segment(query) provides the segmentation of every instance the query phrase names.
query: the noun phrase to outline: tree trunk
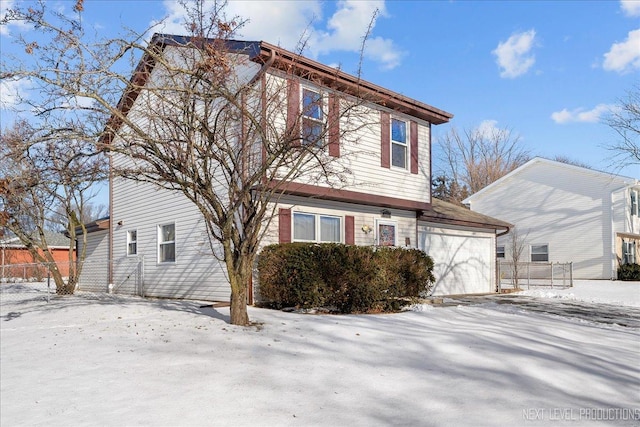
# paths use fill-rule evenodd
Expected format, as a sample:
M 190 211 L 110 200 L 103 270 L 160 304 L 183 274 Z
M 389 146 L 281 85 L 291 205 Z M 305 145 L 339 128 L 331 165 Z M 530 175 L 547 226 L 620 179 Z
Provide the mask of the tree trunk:
M 231 295 L 230 318 L 230 323 L 236 325 L 245 326 L 249 326 L 249 319 L 247 310 L 246 287 L 243 286 L 239 292 L 232 289 Z

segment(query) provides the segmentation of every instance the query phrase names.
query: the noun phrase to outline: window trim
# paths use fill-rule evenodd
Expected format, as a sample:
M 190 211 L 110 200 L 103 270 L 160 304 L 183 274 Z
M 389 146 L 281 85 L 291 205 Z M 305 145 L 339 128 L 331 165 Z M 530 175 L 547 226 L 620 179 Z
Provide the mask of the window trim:
M 390 144 L 389 142 L 390 158 L 390 166 L 396 169 L 409 171 L 410 155 L 410 146 L 411 136 L 410 121 L 403 118 L 397 116 L 391 115 L 390 120 L 389 126 L 390 126 L 389 132 Z M 405 127 L 405 141 L 403 142 L 394 140 L 393 133 L 393 126 L 394 120 L 400 122 L 404 123 Z M 394 145 L 404 148 L 404 166 L 399 166 L 394 164 Z
M 549 244 L 547 243 L 540 243 L 538 244 L 531 244 L 529 248 L 530 258 L 530 262 L 549 262 L 550 257 Z M 546 247 L 546 253 L 538 252 L 534 253 L 534 247 Z M 546 255 L 546 260 L 534 260 L 534 255 Z
M 300 87 L 300 118 L 301 122 L 300 131 L 301 141 L 303 145 L 311 146 L 315 145 L 319 147 L 324 147 L 327 136 L 326 133 L 328 114 L 328 102 L 327 97 L 324 92 L 313 87 L 301 84 Z M 320 119 L 305 114 L 305 91 L 308 91 L 317 94 L 321 105 L 319 109 L 320 115 Z M 308 121 L 321 126 L 321 136 L 315 141 L 311 141 L 307 139 L 304 133 L 305 129 L 305 122 Z
M 127 256 L 137 256 L 138 253 L 137 248 L 138 248 L 137 244 L 138 240 L 137 238 L 138 234 L 138 230 L 137 229 L 133 229 L 131 230 L 127 230 L 126 237 L 126 250 Z M 134 244 L 135 246 L 135 251 L 133 252 L 130 251 L 130 245 L 131 245 Z M 131 233 L 135 233 L 136 237 L 135 240 L 131 238 Z
M 176 226 L 175 222 L 170 222 L 157 225 L 157 264 L 175 264 L 177 259 L 176 234 Z M 163 245 L 167 245 L 169 244 L 173 244 L 174 250 L 174 260 L 161 260 L 161 253 L 162 255 L 161 246 Z M 173 226 L 173 232 L 174 236 L 172 241 L 162 241 L 162 231 L 164 226 Z
M 395 221 L 391 221 L 384 219 L 376 219 L 375 234 L 375 238 L 376 246 L 394 247 L 398 247 L 398 223 Z M 380 225 L 394 226 L 394 241 L 393 245 L 381 245 L 380 240 Z
M 344 227 L 345 221 L 344 216 L 327 214 L 313 213 L 305 211 L 292 211 L 291 218 L 291 241 L 294 242 L 323 243 L 344 243 L 345 236 Z M 296 239 L 295 215 L 314 216 L 314 240 L 300 239 Z M 322 217 L 338 219 L 339 223 L 338 228 L 340 236 L 338 241 L 325 241 L 321 240 L 321 219 Z

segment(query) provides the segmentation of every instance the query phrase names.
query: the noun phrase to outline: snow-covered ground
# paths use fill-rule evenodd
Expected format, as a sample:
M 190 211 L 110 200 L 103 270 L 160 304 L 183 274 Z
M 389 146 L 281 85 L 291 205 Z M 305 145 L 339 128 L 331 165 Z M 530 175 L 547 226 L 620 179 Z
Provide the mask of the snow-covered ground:
M 144 300 L 139 298 L 104 295 L 78 295 L 50 300 L 21 300 L 15 297 L 0 299 L 0 423 L 3 427 L 27 425 L 68 426 L 101 425 L 109 426 L 140 425 L 166 426 L 393 425 L 432 426 L 640 425 L 640 330 L 512 309 L 502 303 L 445 307 L 418 306 L 400 314 L 335 316 L 287 313 L 249 307 L 250 316 L 258 325 L 246 329 L 228 325 L 229 308 L 212 308 L 193 301 Z M 537 298 L 568 298 L 578 301 L 625 304 L 630 313 L 640 306 L 640 283 L 606 282 L 577 282 L 573 289 L 524 292 Z

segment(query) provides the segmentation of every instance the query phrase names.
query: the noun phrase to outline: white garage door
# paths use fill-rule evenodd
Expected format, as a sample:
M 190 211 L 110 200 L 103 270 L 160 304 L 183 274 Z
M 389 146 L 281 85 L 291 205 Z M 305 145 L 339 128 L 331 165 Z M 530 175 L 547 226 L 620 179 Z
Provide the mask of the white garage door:
M 425 226 L 418 226 L 418 233 L 419 248 L 431 256 L 434 261 L 434 274 L 436 278 L 433 295 L 469 294 L 474 293 L 485 293 L 494 291 L 493 269 L 495 244 L 493 235 L 486 233 L 470 232 Z

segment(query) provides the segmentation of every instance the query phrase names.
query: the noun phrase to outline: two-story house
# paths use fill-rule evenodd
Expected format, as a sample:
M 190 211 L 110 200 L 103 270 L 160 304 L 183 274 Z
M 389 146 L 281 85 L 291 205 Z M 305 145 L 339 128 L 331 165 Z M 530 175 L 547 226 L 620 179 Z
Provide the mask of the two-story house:
M 580 279 L 615 279 L 618 266 L 623 263 L 639 263 L 638 250 L 640 243 L 640 221 L 638 205 L 640 190 L 640 181 L 636 178 L 620 176 L 542 158 L 535 158 L 463 201 L 474 211 L 488 215 L 496 215 L 514 224 L 523 240 L 524 250 L 521 261 L 536 262 L 573 262 L 574 277 Z M 507 236 L 498 241 L 500 257 L 509 256 L 509 250 L 504 248 L 511 243 Z
M 283 115 L 303 113 L 303 129 L 326 125 L 323 121 L 332 118 L 332 112 L 357 101 L 359 118 L 367 123 L 355 130 L 357 137 L 341 137 L 347 133 L 329 128 L 327 153 L 351 172 L 338 187 L 314 179 L 313 174 L 299 177 L 283 186 L 274 211 L 278 215 L 270 224 L 261 245 L 282 242 L 337 242 L 360 245 L 385 245 L 423 249 L 435 259 L 436 294 L 493 292 L 495 288 L 495 254 L 496 234 L 508 232 L 510 224 L 432 199 L 431 194 L 431 126 L 447 123 L 453 116 L 449 113 L 265 42 L 232 42 L 231 54 L 243 56 L 241 76 L 265 92 L 276 82 L 286 89 L 286 104 L 281 107 Z M 109 258 L 113 261 L 109 276 L 112 288 L 121 291 L 143 290 L 144 295 L 153 296 L 225 301 L 229 299 L 230 290 L 224 267 L 212 254 L 217 248 L 209 243 L 203 218 L 198 209 L 181 193 L 158 189 L 155 185 L 112 176 L 110 188 Z M 168 56 L 173 50 L 189 48 L 184 37 L 156 35 L 151 43 L 160 43 Z M 141 259 L 141 273 L 132 276 L 130 266 L 131 259 Z M 113 153 L 112 166 L 116 167 L 127 160 L 123 155 Z M 353 125 L 341 119 L 330 125 L 342 130 Z M 128 97 L 134 101 L 126 108 L 135 112 L 137 102 L 134 97 Z M 274 99 L 271 95 L 263 92 L 261 100 Z M 284 128 L 289 120 L 285 117 L 280 124 Z M 148 70 L 151 81 L 155 70 Z M 275 108 L 265 103 L 262 108 Z M 112 143 L 118 144 L 117 134 Z

